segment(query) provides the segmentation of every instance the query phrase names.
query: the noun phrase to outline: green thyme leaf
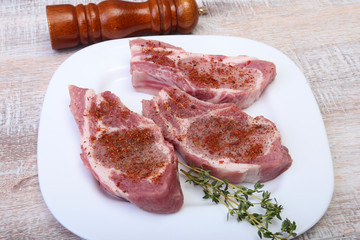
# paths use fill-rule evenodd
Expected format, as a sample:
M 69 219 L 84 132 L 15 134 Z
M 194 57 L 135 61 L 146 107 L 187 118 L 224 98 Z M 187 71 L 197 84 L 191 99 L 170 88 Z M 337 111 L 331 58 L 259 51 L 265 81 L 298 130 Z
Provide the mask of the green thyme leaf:
M 237 221 L 241 221 L 245 220 L 258 229 L 257 233 L 260 238 L 285 239 L 296 236 L 296 223 L 286 218 L 281 224 L 281 232 L 272 233 L 269 229 L 269 227 L 274 219 L 282 220 L 281 215 L 284 206 L 278 204 L 276 199 L 272 199 L 270 192 L 263 190 L 264 185 L 259 182 L 255 183 L 253 189 L 240 185 L 237 186 L 232 184 L 226 179 L 220 179 L 215 177 L 210 174 L 210 170 L 205 170 L 201 167 L 196 167 L 192 164 L 190 166 L 181 162 L 178 163 L 190 169 L 186 171 L 182 169 L 180 170 L 187 178 L 186 183 L 202 187 L 204 194 L 203 199 L 210 199 L 216 204 L 221 203 L 228 209 L 227 218 L 235 217 Z M 253 209 L 257 206 L 260 206 L 262 210 L 257 212 Z

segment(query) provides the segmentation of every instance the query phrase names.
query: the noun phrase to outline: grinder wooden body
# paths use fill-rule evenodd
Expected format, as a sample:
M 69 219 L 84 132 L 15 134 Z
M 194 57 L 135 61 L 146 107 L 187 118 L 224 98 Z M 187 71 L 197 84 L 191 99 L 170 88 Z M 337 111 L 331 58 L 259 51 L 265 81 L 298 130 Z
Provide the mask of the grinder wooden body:
M 116 0 L 107 0 L 97 4 L 91 3 L 87 5 L 80 4 L 76 6 L 67 4 L 63 5 L 55 5 L 47 6 L 46 8 L 51 44 L 53 49 L 59 49 L 73 47 L 82 44 L 87 45 L 105 40 L 121 38 L 141 34 L 167 34 L 171 32 L 187 33 L 191 32 L 196 25 L 198 20 L 198 9 L 195 0 L 149 0 L 145 2 L 131 2 Z

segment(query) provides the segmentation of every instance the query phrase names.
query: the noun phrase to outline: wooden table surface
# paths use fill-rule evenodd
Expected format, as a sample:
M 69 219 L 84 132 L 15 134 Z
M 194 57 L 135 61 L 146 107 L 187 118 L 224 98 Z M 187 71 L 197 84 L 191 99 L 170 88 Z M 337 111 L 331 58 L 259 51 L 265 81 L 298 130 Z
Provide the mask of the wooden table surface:
M 360 0 L 239 0 L 227 1 L 208 0 L 198 2 L 208 6 L 209 14 L 201 18 L 193 34 L 228 35 L 248 38 L 260 41 L 279 49 L 287 55 L 298 65 L 305 75 L 317 100 L 326 128 L 333 161 L 335 178 L 335 187 L 331 204 L 322 219 L 312 228 L 297 239 L 360 239 Z M 45 204 L 39 188 L 37 172 L 37 139 L 40 114 L 45 93 L 52 75 L 63 61 L 81 48 L 58 51 L 51 50 L 45 12 L 45 5 L 64 3 L 86 3 L 90 1 L 42 0 L 2 0 L 0 6 L 0 120 L 1 124 L 0 149 L 0 239 L 75 239 L 79 238 L 63 227 L 52 215 Z

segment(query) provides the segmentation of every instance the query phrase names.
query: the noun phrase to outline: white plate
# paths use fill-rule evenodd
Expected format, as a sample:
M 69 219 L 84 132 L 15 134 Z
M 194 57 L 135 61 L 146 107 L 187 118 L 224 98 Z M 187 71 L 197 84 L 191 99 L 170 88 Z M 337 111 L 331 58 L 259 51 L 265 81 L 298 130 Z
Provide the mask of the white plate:
M 67 59 L 58 69 L 51 80 L 44 101 L 39 128 L 38 143 L 38 174 L 41 191 L 48 207 L 57 220 L 72 232 L 86 239 L 197 239 L 223 239 L 230 237 L 245 239 L 257 239 L 257 229 L 246 222 L 237 223 L 234 219 L 227 221 L 225 208 L 202 199 L 202 190 L 186 183 L 184 177 L 180 178 L 185 200 L 183 208 L 177 214 L 163 215 L 148 213 L 127 202 L 120 201 L 105 193 L 85 167 L 79 157 L 80 151 L 79 132 L 69 108 L 68 84 L 73 84 L 81 87 L 92 88 L 99 93 L 105 90 L 110 90 L 119 96 L 125 105 L 135 112 L 141 113 L 141 99 L 152 99 L 151 95 L 135 92 L 132 87 L 129 66 L 130 55 L 128 39 L 121 39 L 96 44 L 79 51 Z M 282 216 L 296 221 L 298 228 L 296 233 L 301 234 L 313 226 L 325 213 L 332 196 L 334 182 L 332 162 L 323 121 L 316 102 L 308 83 L 299 69 L 289 58 L 274 48 L 255 41 L 235 37 L 215 36 L 174 35 L 149 38 L 168 42 L 193 52 L 229 55 L 249 55 L 274 62 L 277 67 L 277 78 L 266 90 L 260 100 L 245 111 L 253 116 L 262 115 L 274 121 L 282 135 L 282 143 L 289 148 L 293 163 L 290 169 L 274 180 L 266 183 L 265 187 L 285 208 Z

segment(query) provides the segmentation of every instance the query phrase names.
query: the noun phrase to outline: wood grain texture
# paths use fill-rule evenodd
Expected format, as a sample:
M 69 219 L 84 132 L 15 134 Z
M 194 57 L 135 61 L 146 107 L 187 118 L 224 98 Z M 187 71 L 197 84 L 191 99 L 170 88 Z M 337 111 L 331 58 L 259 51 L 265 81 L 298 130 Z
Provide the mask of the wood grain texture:
M 335 184 L 334 194 L 328 210 L 320 221 L 311 229 L 296 239 L 360 239 L 360 55 L 360 0 L 235 0 L 231 1 L 219 0 L 204 0 L 197 3 L 208 7 L 209 14 L 201 17 L 193 34 L 224 35 L 238 36 L 261 41 L 280 50 L 290 57 L 302 70 L 306 77 L 318 103 L 325 123 L 334 164 Z M 80 239 L 57 222 L 44 203 L 38 184 L 37 171 L 37 133 L 43 99 L 50 79 L 57 68 L 64 60 L 81 48 L 56 51 L 51 49 L 44 6 L 52 4 L 69 3 L 75 4 L 101 1 L 31 0 L 3 0 L 0 6 L 0 119 L 1 126 L 0 139 L 0 239 Z

